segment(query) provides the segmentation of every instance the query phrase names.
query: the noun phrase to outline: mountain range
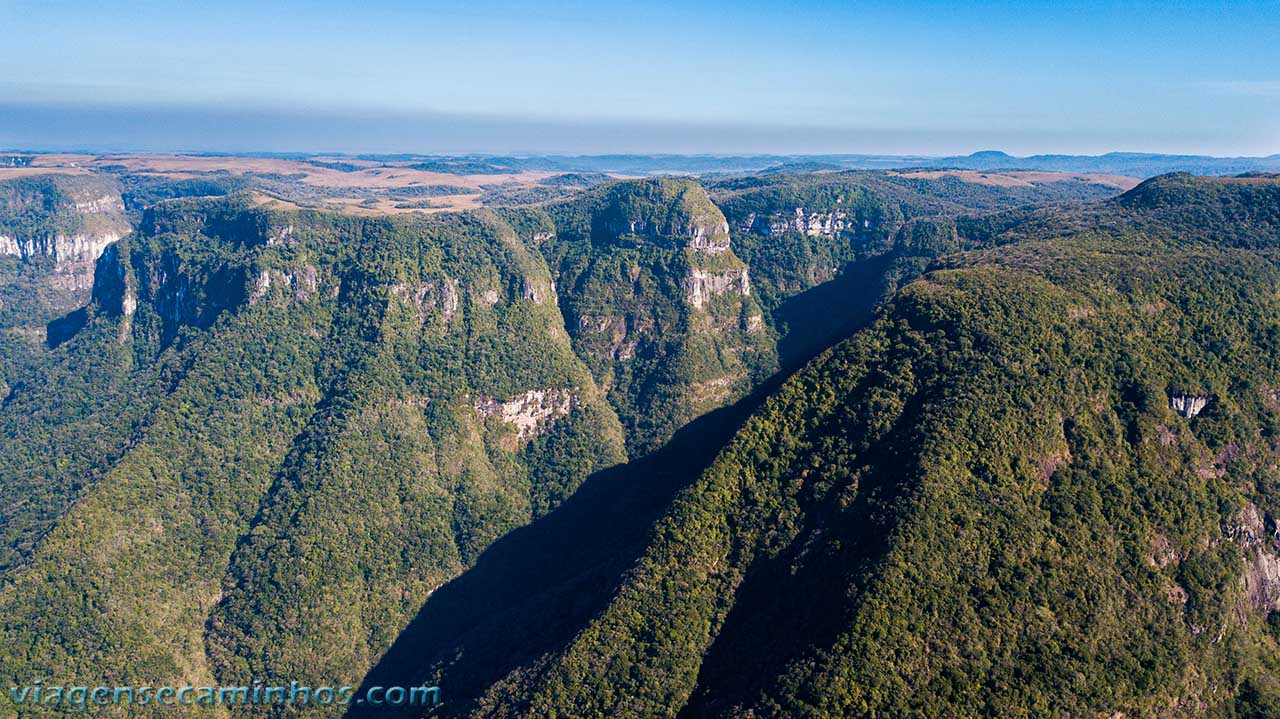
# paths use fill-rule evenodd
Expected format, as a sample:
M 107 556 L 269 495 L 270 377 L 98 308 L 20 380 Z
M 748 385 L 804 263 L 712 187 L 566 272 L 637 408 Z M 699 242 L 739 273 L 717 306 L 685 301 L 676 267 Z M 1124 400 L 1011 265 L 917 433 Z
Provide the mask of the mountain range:
M 647 158 L 489 158 L 354 158 L 324 176 L 533 174 L 548 194 L 492 190 L 472 209 L 307 206 L 280 188 L 306 181 L 270 173 L 168 175 L 111 162 L 0 180 L 0 675 L 16 686 L 44 676 L 114 684 L 439 685 L 446 717 L 1280 716 L 1280 462 L 1280 179 L 1261 173 L 1280 161 L 1134 155 L 1087 158 L 982 154 L 855 170 L 860 158 Z M 343 716 L 342 708 L 219 707 L 214 715 Z M 166 716 L 210 716 L 208 709 L 165 707 Z M 113 707 L 103 715 L 150 716 L 140 707 Z

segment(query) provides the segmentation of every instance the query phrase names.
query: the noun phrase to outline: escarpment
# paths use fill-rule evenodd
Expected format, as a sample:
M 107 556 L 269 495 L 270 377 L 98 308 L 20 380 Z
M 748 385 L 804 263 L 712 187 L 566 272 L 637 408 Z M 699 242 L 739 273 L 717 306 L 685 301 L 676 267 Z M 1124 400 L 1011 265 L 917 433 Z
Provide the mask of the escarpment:
M 242 684 L 256 678 L 291 675 L 302 681 L 355 683 L 434 589 L 463 570 L 496 538 L 557 506 L 590 475 L 625 460 L 623 433 L 615 412 L 570 343 L 545 263 L 491 213 L 396 219 L 264 210 L 234 198 L 163 203 L 150 211 L 139 232 L 114 244 L 98 260 L 94 292 L 80 328 L 51 352 L 50 383 L 16 387 L 0 415 L 0 474 L 12 480 L 0 487 L 5 561 L 23 566 L 0 591 L 0 611 L 6 616 L 0 662 L 6 671 L 31 672 L 39 635 L 28 631 L 46 620 L 78 622 L 77 642 L 39 653 L 40 667 L 79 676 L 144 675 L 154 682 Z M 15 446 L 35 422 L 49 422 L 49 437 L 76 438 L 96 431 L 92 445 L 111 449 L 92 459 L 71 454 L 57 467 Z M 75 403 L 54 403 L 54 386 L 66 386 L 65 376 L 106 404 L 84 419 Z M 339 631 L 298 635 L 298 613 Z M 84 372 L 86 356 L 110 357 L 116 373 Z M 81 617 L 78 597 L 105 608 L 93 617 Z M 57 483 L 63 492 L 30 491 Z M 52 417 L 51 406 L 72 416 Z
M 1274 378 L 1238 377 L 1237 367 L 1270 368 L 1266 356 L 1244 354 L 1263 320 L 1216 326 L 1194 298 L 1223 298 L 1234 318 L 1273 289 L 1263 268 L 1143 251 L 1124 255 L 1103 244 L 987 242 L 981 254 L 950 218 L 963 205 L 873 178 L 819 177 L 599 181 L 546 204 L 427 215 L 305 211 L 252 194 L 187 200 L 149 184 L 126 205 L 140 227 L 100 251 L 88 300 L 67 315 L 37 362 L 0 380 L 0 672 L 18 685 L 37 675 L 158 685 L 354 684 L 424 617 L 431 628 L 441 599 L 469 618 L 409 645 L 414 681 L 439 680 L 453 714 L 504 716 L 799 715 L 808 696 L 854 698 L 821 711 L 842 716 L 854 704 L 905 717 L 942 705 L 1019 714 L 1018 698 L 946 694 L 954 676 L 974 687 L 1028 687 L 1004 670 L 1033 655 L 1057 672 L 1050 686 L 1110 686 L 1086 658 L 1037 651 L 1070 644 L 1063 627 L 1099 626 L 1087 645 L 1121 653 L 1128 666 L 1185 668 L 1190 651 L 1147 653 L 1136 616 L 1186 642 L 1213 641 L 1230 606 L 1230 632 L 1253 632 L 1276 600 L 1273 546 L 1223 534 L 1235 525 L 1272 532 L 1275 498 L 1254 493 L 1257 515 L 1237 515 L 1236 483 L 1267 487 L 1266 427 L 1247 397 L 1274 404 Z M 1121 688 L 1065 710 L 1069 715 L 1140 714 Z M 1137 582 L 1116 569 L 1126 557 L 1144 561 L 1157 534 L 1168 548 Z M 1179 421 L 1169 391 L 1217 398 L 1191 421 Z M 785 349 L 795 365 L 829 348 L 797 378 L 771 382 Z M 55 257 L 0 257 L 4 271 L 48 270 Z M 1070 587 L 1075 604 L 1049 602 L 1044 587 Z M 1031 632 L 1015 635 L 1010 611 L 1029 612 Z M 1086 282 L 1094 249 L 1112 266 Z M 1257 294 L 1230 292 L 1231 267 Z M 1096 575 L 1074 560 L 1103 553 Z M 811 328 L 804 351 L 785 348 Z M 995 584 L 970 581 L 996 566 Z M 1107 603 L 1117 585 L 1129 604 Z M 769 406 L 740 429 L 759 400 Z M 1037 695 L 1024 706 L 1057 705 Z
M 551 266 L 573 346 L 608 393 L 627 430 L 630 452 L 641 455 L 655 448 L 691 419 L 742 396 L 777 366 L 773 339 L 759 326 L 762 313 L 751 292 L 750 268 L 732 250 L 727 220 L 698 183 L 684 178 L 614 182 L 585 192 L 582 196 L 545 208 L 555 234 L 533 239 Z M 697 389 L 708 385 L 725 388 L 712 394 Z M 536 222 L 526 221 L 531 228 L 546 233 Z
M 1129 208 L 1118 202 L 1044 211 L 982 250 L 958 251 L 952 223 L 914 218 L 892 235 L 895 256 L 933 259 L 920 277 L 896 290 L 867 323 L 786 380 L 649 522 L 569 571 L 547 566 L 545 545 L 523 553 L 514 541 L 495 563 L 432 595 L 388 662 L 367 680 L 382 686 L 423 681 L 456 689 L 446 717 L 681 716 L 691 717 L 926 716 L 945 710 L 962 716 L 1269 716 L 1280 695 L 1270 676 L 1280 642 L 1280 511 L 1277 394 L 1280 378 L 1280 275 L 1268 226 L 1241 227 L 1234 236 L 1207 220 L 1252 196 L 1212 191 L 1199 231 L 1188 234 L 1184 207 Z M 595 547 L 598 528 L 581 521 L 546 522 L 521 538 Z M 620 492 L 584 496 L 572 519 L 613 506 Z
M 94 176 L 37 176 L 0 182 L 0 263 L 7 257 L 18 263 L 23 273 L 33 277 L 34 296 L 24 297 L 23 313 L 27 322 L 42 324 L 55 316 L 83 305 L 87 300 L 92 285 L 94 264 L 106 248 L 130 232 L 131 228 L 126 218 L 118 184 L 111 179 Z M 10 322 L 20 322 L 16 315 Z
M 668 248 L 683 248 L 713 254 L 729 251 L 729 227 L 723 215 L 699 184 L 690 180 L 661 179 L 632 181 L 613 184 L 604 194 L 603 207 L 593 220 L 597 234 L 620 242 L 653 242 Z

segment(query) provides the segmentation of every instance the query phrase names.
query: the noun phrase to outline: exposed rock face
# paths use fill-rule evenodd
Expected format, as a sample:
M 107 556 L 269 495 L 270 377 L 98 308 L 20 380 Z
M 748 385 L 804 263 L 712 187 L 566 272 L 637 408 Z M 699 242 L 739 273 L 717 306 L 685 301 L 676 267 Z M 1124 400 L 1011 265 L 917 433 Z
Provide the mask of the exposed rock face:
M 71 235 L 48 235 L 19 238 L 0 235 L 0 254 L 17 256 L 24 260 L 36 257 L 50 257 L 57 261 L 59 268 L 68 263 L 85 260 L 92 262 L 100 256 L 105 247 L 120 239 L 124 232 L 107 231 L 101 234 L 82 233 Z
M 550 262 L 574 350 L 583 358 L 629 430 L 629 448 L 638 456 L 652 452 L 685 423 L 742 395 L 750 382 L 768 375 L 776 363 L 776 352 L 751 286 L 748 267 L 730 245 L 729 222 L 700 185 L 689 180 L 667 178 L 651 180 L 628 180 L 606 185 L 546 210 L 558 236 L 555 244 L 541 249 Z M 750 379 L 720 382 L 726 376 Z
M 1246 595 L 1250 606 L 1258 611 L 1267 612 L 1280 610 L 1280 556 L 1269 552 L 1257 551 L 1251 558 L 1245 575 Z
M 1213 397 L 1206 395 L 1191 395 L 1176 393 L 1171 396 L 1170 401 L 1171 408 L 1186 419 L 1195 418 L 1208 404 Z
M 318 270 L 312 265 L 306 264 L 299 267 L 282 270 L 264 270 L 259 273 L 249 299 L 251 305 L 259 302 L 267 295 L 273 286 L 285 288 L 285 292 L 298 301 L 304 301 L 316 295 L 319 289 L 320 281 Z
M 320 283 L 318 273 L 306 269 L 259 271 L 249 262 L 241 264 L 229 262 L 207 272 L 186 262 L 174 246 L 155 247 L 126 238 L 119 243 L 109 246 L 98 261 L 91 294 L 92 304 L 106 315 L 130 319 L 139 306 L 148 304 L 160 321 L 160 344 L 166 348 L 184 326 L 207 328 L 225 311 L 260 301 L 283 288 L 301 298 L 314 291 L 310 282 Z M 121 337 L 127 337 L 129 327 L 126 321 Z
M 523 298 L 537 305 L 541 305 L 550 297 L 554 295 L 554 287 L 548 287 L 535 279 L 525 276 L 522 280 L 522 294 Z
M 414 306 L 420 321 L 424 322 L 434 315 L 438 315 L 446 326 L 450 324 L 455 316 L 459 307 L 459 295 L 456 282 L 451 278 L 446 276 L 442 278 L 422 281 L 413 286 L 401 284 L 392 287 L 393 294 Z
M 120 194 L 98 185 L 85 186 L 81 184 L 65 186 L 51 178 L 50 185 L 13 193 L 12 198 L 0 205 L 0 210 L 9 213 L 31 213 L 33 206 L 38 204 L 64 214 L 61 221 L 35 223 L 24 231 L 0 232 L 0 254 L 14 255 L 24 259 L 49 256 L 61 265 L 71 262 L 95 261 L 106 247 L 131 230 L 124 216 L 125 209 Z
M 1245 598 L 1250 608 L 1263 613 L 1280 610 L 1280 556 L 1276 552 L 1276 538 L 1267 534 L 1265 521 L 1262 513 L 1256 505 L 1249 501 L 1245 506 L 1230 533 L 1232 538 L 1243 550 L 1247 563 L 1244 576 L 1245 582 Z
M 281 227 L 268 231 L 267 242 L 267 246 L 275 246 L 289 243 L 293 238 L 295 227 L 291 222 Z
M 103 254 L 98 263 L 92 295 L 95 303 L 104 310 L 113 315 L 132 315 L 136 305 L 136 291 L 131 285 L 127 266 L 120 254 L 118 247 L 109 247 Z
M 749 272 L 746 267 L 725 272 L 710 272 L 703 270 L 693 269 L 683 280 L 685 299 L 692 306 L 702 309 L 715 297 L 727 293 L 732 293 L 745 298 L 750 294 Z
M 708 254 L 716 254 L 728 251 L 730 246 L 729 226 L 722 213 L 710 200 L 703 189 L 693 181 L 664 179 L 619 183 L 607 199 L 607 209 L 597 226 L 609 235 L 636 238 L 667 247 L 685 248 Z
M 730 243 L 727 222 L 722 221 L 709 224 L 701 224 L 694 222 L 679 224 L 658 225 L 650 224 L 642 220 L 630 220 L 622 222 L 613 222 L 606 227 L 613 234 L 643 236 L 653 241 L 670 246 L 687 248 L 712 254 L 723 252 L 729 249 Z
M 57 235 L 21 238 L 0 235 L 0 255 L 15 256 L 25 261 L 40 258 L 49 258 L 54 260 L 52 271 L 45 279 L 46 285 L 62 298 L 52 306 L 54 310 L 67 310 L 82 304 L 93 283 L 93 264 L 107 247 L 120 239 L 126 232 L 109 231 L 102 234 Z
M 502 423 L 513 427 L 516 431 L 514 446 L 508 449 L 519 448 L 546 431 L 556 420 L 569 414 L 579 403 L 573 389 L 561 389 L 542 389 L 530 390 L 505 401 L 482 397 L 475 403 L 476 410 L 483 419 L 493 417 Z
M 49 176 L 16 180 L 0 183 L 0 254 L 15 257 L 24 262 L 44 261 L 49 270 L 44 277 L 46 307 L 33 308 L 32 316 L 39 316 L 45 311 L 62 312 L 83 305 L 92 286 L 94 264 L 106 248 L 131 231 L 118 187 L 112 180 L 99 178 Z
M 767 235 L 777 235 L 789 232 L 795 232 L 810 236 L 835 238 L 845 231 L 853 231 L 860 227 L 866 230 L 870 225 L 870 220 L 863 220 L 861 226 L 847 211 L 812 212 L 803 207 L 797 207 L 790 213 L 778 213 L 768 216 L 761 216 L 751 212 L 743 221 L 741 229 Z

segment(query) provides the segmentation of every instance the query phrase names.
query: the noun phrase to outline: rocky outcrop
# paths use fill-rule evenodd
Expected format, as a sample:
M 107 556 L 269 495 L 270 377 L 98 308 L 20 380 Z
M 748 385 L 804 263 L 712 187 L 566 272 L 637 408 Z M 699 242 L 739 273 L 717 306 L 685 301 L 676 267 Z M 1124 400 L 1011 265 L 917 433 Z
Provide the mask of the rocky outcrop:
M 743 297 L 750 296 L 750 282 L 747 268 L 743 268 L 720 272 L 693 269 L 683 280 L 684 297 L 686 301 L 695 308 L 702 309 L 715 297 L 728 293 Z
M 41 235 L 22 238 L 0 235 L 0 255 L 13 255 L 25 260 L 40 257 L 48 257 L 54 259 L 60 269 L 70 263 L 84 261 L 92 262 L 99 257 L 107 246 L 119 240 L 127 230 L 122 232 L 108 231 L 101 234 L 82 233 L 71 235 Z
M 554 297 L 555 290 L 553 282 L 549 284 L 534 278 L 527 276 L 522 278 L 522 287 L 521 294 L 524 299 L 536 305 L 542 305 L 550 298 Z
M 48 312 L 60 313 L 84 305 L 92 286 L 94 264 L 107 248 L 131 231 L 119 189 L 113 180 L 94 177 L 48 176 L 0 182 L 0 255 L 12 256 L 25 263 L 41 263 L 42 307 L 32 307 L 30 315 L 38 319 Z
M 1185 418 L 1190 419 L 1196 416 L 1205 409 L 1213 397 L 1209 395 L 1204 395 L 1173 393 L 1170 398 L 1170 405 L 1173 410 Z
M 304 270 L 255 272 L 251 265 L 231 262 L 210 269 L 185 263 L 181 254 L 172 247 L 159 248 L 133 242 L 131 238 L 127 238 L 107 248 L 97 263 L 91 295 L 92 306 L 105 315 L 124 319 L 122 339 L 128 334 L 131 318 L 141 305 L 148 305 L 159 320 L 161 347 L 167 347 L 183 327 L 208 328 L 224 312 L 261 300 L 278 285 L 300 294 L 312 291 L 308 285 L 319 278 Z
M 97 263 L 92 294 L 93 301 L 101 309 L 113 316 L 132 316 L 137 305 L 136 289 L 132 286 L 132 279 L 125 260 L 121 255 L 119 247 L 113 246 L 105 250 Z
M 262 270 L 258 275 L 249 296 L 249 304 L 256 304 L 266 298 L 273 287 L 282 288 L 286 295 L 297 301 L 304 301 L 316 295 L 320 288 L 320 276 L 315 266 L 307 264 L 296 267 L 279 270 Z
M 1247 559 L 1244 575 L 1245 591 L 1245 600 L 1249 609 L 1263 613 L 1280 610 L 1280 557 L 1277 553 L 1277 545 L 1280 541 L 1273 532 L 1269 534 L 1266 528 L 1266 519 L 1260 509 L 1249 501 L 1242 509 L 1238 518 L 1228 530 L 1228 537 L 1238 544 Z
M 420 322 L 425 322 L 433 316 L 439 316 L 444 325 L 448 326 L 454 318 L 459 308 L 460 298 L 456 282 L 451 278 L 446 276 L 441 278 L 421 281 L 415 285 L 397 284 L 392 289 L 392 293 L 415 308 Z
M 789 213 L 775 213 L 771 215 L 760 215 L 754 212 L 748 214 L 741 224 L 742 231 L 752 231 L 765 235 L 778 235 L 790 232 L 794 232 L 810 236 L 834 238 L 846 231 L 854 231 L 858 228 L 866 229 L 870 227 L 870 220 L 864 220 L 860 223 L 846 211 L 839 210 L 826 212 L 810 211 L 803 207 L 797 207 Z
M 556 420 L 568 415 L 578 404 L 577 394 L 571 389 L 553 389 L 530 390 L 504 401 L 492 398 L 482 397 L 475 403 L 476 412 L 483 418 L 493 418 L 515 430 L 513 442 L 509 443 L 507 449 L 517 449 L 549 429 Z
M 655 450 L 680 427 L 699 416 L 741 396 L 750 382 L 767 375 L 776 363 L 776 350 L 751 284 L 748 266 L 730 244 L 729 223 L 702 186 L 690 180 L 665 178 L 612 183 L 589 191 L 572 200 L 547 207 L 558 237 L 553 245 L 541 248 L 552 265 L 573 348 L 583 358 L 628 428 L 629 449 L 638 457 Z M 742 382 L 714 383 L 714 379 L 727 376 L 752 378 Z
M 621 235 L 642 236 L 659 244 L 676 247 L 683 247 L 712 254 L 724 252 L 730 249 L 729 230 L 727 222 L 719 221 L 703 224 L 695 222 L 661 225 L 650 224 L 642 220 L 628 220 L 609 223 L 606 227 L 610 233 Z
M 661 179 L 618 183 L 606 194 L 604 210 L 597 219 L 597 229 L 605 234 L 623 239 L 640 240 L 666 247 L 683 248 L 707 254 L 719 254 L 730 250 L 729 225 L 721 211 L 711 201 L 702 187 L 691 180 Z
M 59 178 L 55 176 L 24 184 L 8 183 L 0 189 L 0 254 L 17 256 L 24 260 L 40 257 L 53 258 L 58 264 L 92 262 L 101 255 L 106 246 L 118 240 L 131 229 L 125 218 L 123 199 L 114 183 L 83 178 Z
M 1249 559 L 1245 575 L 1246 595 L 1250 608 L 1264 613 L 1280 610 L 1280 556 L 1270 552 L 1258 551 Z
M 273 246 L 287 244 L 293 240 L 295 227 L 291 222 L 280 227 L 269 229 L 267 235 L 267 246 Z

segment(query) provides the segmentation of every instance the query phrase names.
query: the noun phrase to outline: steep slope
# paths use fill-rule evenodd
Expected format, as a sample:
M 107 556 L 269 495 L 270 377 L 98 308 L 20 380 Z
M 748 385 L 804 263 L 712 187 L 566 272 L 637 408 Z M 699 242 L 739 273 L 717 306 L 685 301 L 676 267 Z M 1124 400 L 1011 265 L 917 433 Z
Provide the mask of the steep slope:
M 112 178 L 101 176 L 69 176 L 50 175 L 0 181 L 0 257 L 10 258 L 6 263 L 28 266 L 47 277 L 37 296 L 45 301 L 35 306 L 6 297 L 4 308 L 14 311 L 24 310 L 36 320 L 50 312 L 64 312 L 82 306 L 87 300 L 93 277 L 93 264 L 107 246 L 129 232 L 119 185 Z
M 239 198 L 168 202 L 147 213 L 138 234 L 117 242 L 102 256 L 82 329 L 52 352 L 48 378 L 79 377 L 93 410 L 78 424 L 54 417 L 49 426 L 78 428 L 57 451 L 42 444 L 40 415 L 76 405 L 61 383 L 17 387 L 0 411 L 8 446 L 36 445 L 1 456 L 8 567 L 0 577 L 0 665 L 12 684 L 55 675 L 90 682 L 246 684 L 254 680 L 356 681 L 434 588 L 463 569 L 494 538 L 559 504 L 587 475 L 624 460 L 621 426 L 588 372 L 570 348 L 545 264 L 491 213 L 399 220 L 261 211 Z M 24 493 L 41 487 L 35 503 Z
M 967 181 L 945 174 L 935 177 L 864 171 L 737 178 L 709 183 L 709 192 L 728 219 L 735 248 L 756 272 L 761 302 L 770 311 L 789 295 L 835 278 L 850 262 L 883 255 L 894 249 L 894 236 L 903 225 L 913 219 L 951 217 L 1083 199 L 1103 199 L 1119 193 L 1115 188 L 1099 184 L 1049 183 L 1008 186 Z
M 355 682 L 383 653 L 436 588 L 475 563 L 496 539 L 558 507 L 589 475 L 601 480 L 555 521 L 571 540 L 547 548 L 557 576 L 572 574 L 585 584 L 570 610 L 549 605 L 501 632 L 528 647 L 471 673 L 459 696 L 474 696 L 547 648 L 543 641 L 587 620 L 613 570 L 636 561 L 649 525 L 713 455 L 764 393 L 749 394 L 779 366 L 791 367 L 868 321 L 876 304 L 938 257 L 970 244 L 1009 243 L 1008 228 L 1030 226 L 1025 216 L 952 220 L 966 205 L 881 178 L 786 179 L 808 195 L 743 190 L 722 195 L 730 222 L 697 182 L 671 179 L 606 183 L 544 208 L 398 218 L 265 211 L 250 197 L 161 201 L 165 196 L 231 191 L 235 182 L 125 180 L 126 207 L 140 230 L 104 249 L 96 265 L 91 303 L 53 322 L 39 360 L 16 375 L 0 409 L 0 669 L 17 683 L 42 675 L 138 683 Z M 486 597 L 467 601 L 472 622 L 478 607 L 500 607 L 524 585 L 500 577 Z M 797 201 L 815 224 L 737 223 L 744 213 L 773 218 Z M 468 661 L 495 653 L 467 635 Z M 624 430 L 633 456 L 653 455 L 624 467 Z M 843 197 L 858 209 L 836 221 Z
M 623 421 L 633 456 L 653 450 L 692 418 L 741 398 L 780 366 L 790 370 L 865 322 L 875 304 L 904 281 L 915 278 L 929 258 L 961 246 L 950 218 L 965 213 L 1063 199 L 1054 187 L 1001 188 L 946 178 L 924 179 L 866 172 L 741 178 L 707 183 L 711 194 L 691 179 L 657 179 L 609 183 L 538 210 L 504 210 L 523 238 L 545 255 L 553 271 L 575 349 L 602 384 Z M 1096 198 L 1116 191 L 1099 185 L 1085 194 Z
M 653 450 L 693 418 L 742 396 L 777 367 L 772 340 L 752 292 L 750 269 L 733 253 L 725 218 L 694 180 L 663 179 L 613 183 L 568 202 L 547 207 L 549 227 L 529 234 L 552 266 L 575 349 L 608 393 L 627 430 L 629 448 L 634 456 Z
M 954 192 L 946 180 L 908 180 L 888 174 L 862 172 L 746 178 L 716 182 L 710 189 L 727 216 L 734 245 L 754 272 L 758 296 L 767 321 L 779 338 L 778 352 L 782 366 L 790 371 L 865 323 L 872 308 L 902 283 L 918 275 L 930 257 L 960 248 L 948 218 L 988 206 L 1003 207 L 1047 197 L 1033 192 L 1012 197 L 994 188 L 961 182 L 967 194 Z M 931 245 L 912 238 L 927 231 L 940 231 L 939 242 Z
M 896 294 L 870 325 L 807 366 L 764 403 L 709 467 L 678 494 L 636 546 L 617 547 L 575 577 L 552 576 L 451 631 L 461 640 L 403 636 L 398 644 L 416 647 L 371 677 L 383 682 L 426 680 L 456 690 L 447 711 L 457 716 L 777 716 L 1274 716 L 1280 700 L 1277 683 L 1280 542 L 1274 517 L 1280 516 L 1280 277 L 1279 184 L 1171 180 L 1187 198 L 1169 201 L 1163 177 L 1115 202 L 1046 212 L 988 238 L 991 249 L 950 256 Z M 477 694 L 469 677 L 485 675 L 484 661 L 454 651 L 476 637 L 517 636 L 520 660 Z M 434 612 L 455 613 L 484 582 L 469 586 L 466 575 L 425 605 L 415 624 L 430 628 Z M 576 606 L 577 626 L 541 636 L 517 629 L 562 602 Z M 506 559 L 512 576 L 525 577 L 517 551 Z
M 0 398 L 5 397 L 24 369 L 37 357 L 46 341 L 46 324 L 86 303 L 93 278 L 94 263 L 107 246 L 132 230 L 125 217 L 118 184 L 110 177 L 49 175 L 0 181 Z

